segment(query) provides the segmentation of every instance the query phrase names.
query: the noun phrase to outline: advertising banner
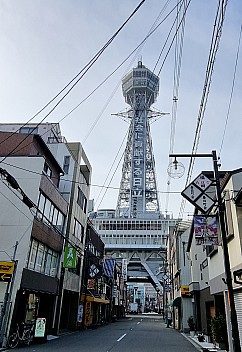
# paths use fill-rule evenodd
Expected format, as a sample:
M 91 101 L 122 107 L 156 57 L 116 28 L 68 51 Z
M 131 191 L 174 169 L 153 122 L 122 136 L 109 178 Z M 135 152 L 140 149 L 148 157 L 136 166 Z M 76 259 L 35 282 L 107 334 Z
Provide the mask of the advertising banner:
M 76 266 L 76 249 L 72 247 L 66 247 L 65 249 L 64 256 L 64 260 L 63 264 L 64 268 L 75 268 Z
M 213 245 L 218 245 L 218 237 L 217 220 L 215 216 L 194 216 L 194 229 L 196 245 L 206 245 L 204 246 Z
M 44 337 L 45 335 L 46 322 L 46 318 L 37 318 L 36 321 L 35 329 L 35 333 L 34 336 L 37 337 Z

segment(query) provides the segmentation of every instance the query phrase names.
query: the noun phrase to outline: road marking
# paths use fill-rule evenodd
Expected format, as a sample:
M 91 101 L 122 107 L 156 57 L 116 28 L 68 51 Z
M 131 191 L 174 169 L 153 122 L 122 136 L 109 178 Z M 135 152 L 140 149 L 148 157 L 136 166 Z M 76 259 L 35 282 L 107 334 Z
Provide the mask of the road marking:
M 121 341 L 127 334 L 126 333 L 124 334 L 118 339 L 117 338 L 117 342 Z

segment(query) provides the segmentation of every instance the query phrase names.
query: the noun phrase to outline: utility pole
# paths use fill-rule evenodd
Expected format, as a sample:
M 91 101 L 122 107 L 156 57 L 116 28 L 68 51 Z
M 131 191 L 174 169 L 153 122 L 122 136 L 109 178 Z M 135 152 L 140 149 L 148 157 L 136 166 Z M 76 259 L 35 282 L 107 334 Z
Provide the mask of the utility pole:
M 11 298 L 14 285 L 18 261 L 16 259 L 15 261 L 17 249 L 19 243 L 16 240 L 16 243 L 14 247 L 14 251 L 12 260 L 15 264 L 14 265 L 14 269 L 11 281 L 7 283 L 7 287 L 5 292 L 4 301 L 2 307 L 0 321 L 0 344 L 2 347 L 6 347 L 6 338 L 7 326 L 10 309 Z
M 216 151 L 212 151 L 212 154 L 170 154 L 169 157 L 175 157 L 175 163 L 177 157 L 203 158 L 210 157 L 213 161 L 213 165 L 217 199 L 218 207 L 221 232 L 222 241 L 225 272 L 226 279 L 225 282 L 227 286 L 229 296 L 230 304 L 230 317 L 231 321 L 233 342 L 233 346 L 230 346 L 232 352 L 241 352 L 240 344 L 240 340 L 238 327 L 237 316 L 235 305 L 233 288 L 231 271 L 227 239 L 225 221 L 225 212 L 224 205 L 221 194 L 220 180 L 219 179 L 218 163 Z
M 232 327 L 232 334 L 234 342 L 234 352 L 241 352 L 237 316 L 235 305 L 233 289 L 229 255 L 227 240 L 225 221 L 225 213 L 224 204 L 222 200 L 218 168 L 217 158 L 216 151 L 212 151 L 214 170 L 216 185 L 217 200 L 218 202 L 219 216 L 221 231 L 224 258 L 224 262 L 226 278 L 226 282 L 228 289 L 230 304 L 231 323 Z

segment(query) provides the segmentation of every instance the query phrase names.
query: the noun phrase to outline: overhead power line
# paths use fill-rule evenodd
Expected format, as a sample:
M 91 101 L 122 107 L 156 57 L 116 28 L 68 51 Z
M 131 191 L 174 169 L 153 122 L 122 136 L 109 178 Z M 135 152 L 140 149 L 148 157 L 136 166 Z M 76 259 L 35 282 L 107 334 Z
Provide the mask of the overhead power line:
M 232 101 L 234 89 L 235 82 L 237 70 L 238 61 L 239 57 L 240 47 L 241 38 L 242 28 L 242 24 L 241 26 L 239 36 L 237 52 L 236 57 L 234 71 L 232 84 L 230 97 L 228 107 L 224 129 L 221 144 L 220 149 L 218 155 L 221 156 L 221 152 L 223 147 L 225 136 L 227 128 L 228 120 L 229 120 L 230 112 Z
M 205 79 L 199 109 L 196 127 L 192 149 L 191 154 L 196 154 L 198 148 L 201 132 L 204 117 L 208 99 L 212 77 L 213 72 L 216 59 L 216 55 L 219 47 L 222 31 L 226 10 L 228 0 L 220 0 L 218 4 L 217 10 L 214 23 L 210 47 L 208 60 L 206 70 Z M 189 164 L 185 186 L 186 186 L 191 179 L 193 169 L 195 161 L 195 158 L 191 158 Z M 179 218 L 182 218 L 182 214 L 185 208 L 185 200 L 183 199 L 180 207 L 179 214 Z
M 54 106 L 44 117 L 37 125 L 35 128 L 39 126 L 57 107 L 65 98 L 72 90 L 89 70 L 99 58 L 106 49 L 112 42 L 119 33 L 134 15 L 136 13 L 146 0 L 142 0 L 139 4 L 131 14 L 126 20 L 106 43 L 82 69 L 60 92 L 53 98 L 27 122 L 24 126 L 31 121 L 38 115 L 47 107 L 58 97 L 71 85 L 71 86 L 68 90 L 59 100 Z M 5 158 L 10 155 L 22 144 L 29 134 L 27 134 L 26 138 L 19 143 L 19 145 L 14 148 Z M 11 138 L 12 135 L 16 134 L 17 130 L 7 138 Z M 3 143 L 5 140 L 1 142 Z

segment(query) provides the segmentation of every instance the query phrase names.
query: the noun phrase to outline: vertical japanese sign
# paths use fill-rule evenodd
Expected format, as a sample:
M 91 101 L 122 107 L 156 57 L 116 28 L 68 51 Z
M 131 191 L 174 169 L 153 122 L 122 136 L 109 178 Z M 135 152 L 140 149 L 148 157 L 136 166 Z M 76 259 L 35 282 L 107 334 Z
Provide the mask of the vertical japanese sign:
M 91 306 L 91 302 L 89 301 L 87 301 L 85 305 L 85 311 L 84 324 L 85 326 L 89 326 L 90 325 L 92 321 Z
M 143 191 L 144 189 L 144 172 L 145 150 L 145 142 L 146 120 L 144 114 L 140 109 L 136 109 L 133 123 L 134 128 L 133 143 L 133 156 L 132 179 L 132 198 L 131 196 L 132 202 L 132 207 L 131 211 L 133 216 L 136 217 L 138 209 L 142 209 L 143 205 L 143 201 L 144 195 Z M 139 99 L 143 99 L 141 95 Z
M 128 262 L 127 259 L 122 259 L 122 276 L 124 281 L 127 281 L 127 266 Z
M 218 237 L 217 220 L 215 216 L 194 216 L 194 227 L 195 239 L 196 245 L 218 245 Z
M 64 260 L 63 264 L 64 268 L 75 268 L 76 266 L 76 249 L 75 249 L 72 247 L 66 247 L 65 249 L 64 256 Z

